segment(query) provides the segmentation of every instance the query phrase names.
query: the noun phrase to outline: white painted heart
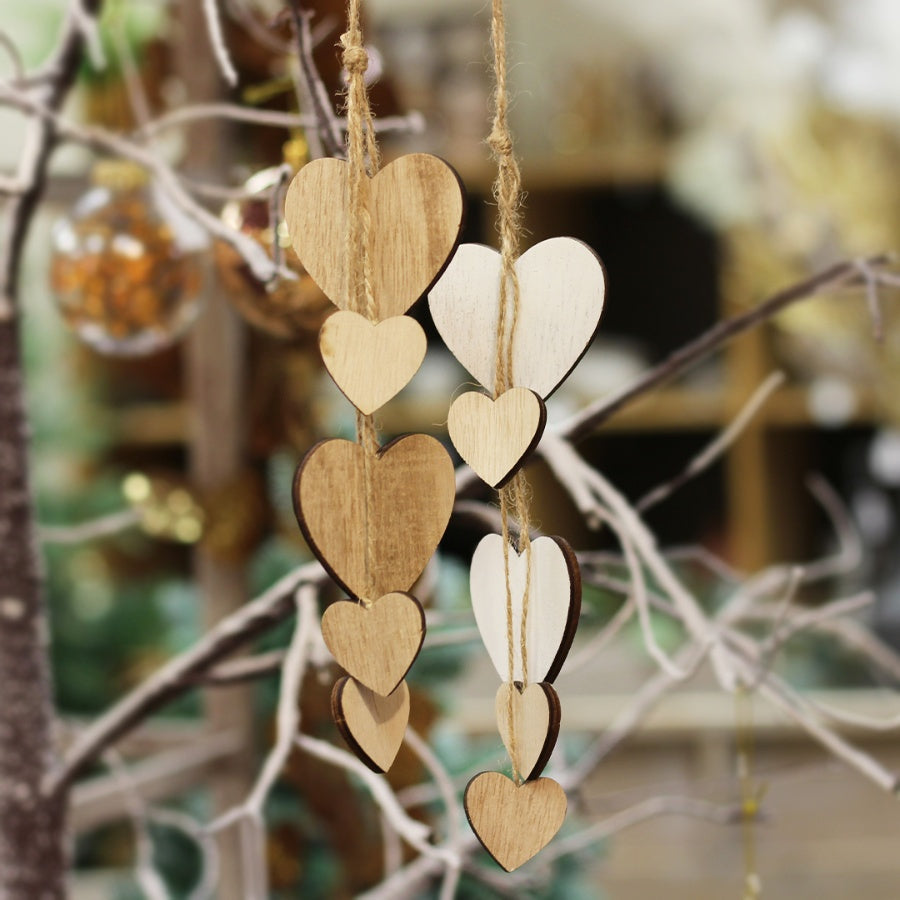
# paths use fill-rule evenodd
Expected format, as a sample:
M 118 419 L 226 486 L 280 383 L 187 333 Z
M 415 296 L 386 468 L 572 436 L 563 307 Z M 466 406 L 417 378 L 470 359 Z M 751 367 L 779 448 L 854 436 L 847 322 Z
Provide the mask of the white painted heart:
M 545 399 L 562 383 L 592 342 L 603 309 L 606 281 L 601 261 L 589 246 L 573 238 L 558 236 L 534 245 L 519 258 L 516 265 L 520 291 L 519 312 L 513 343 L 512 386 L 529 388 Z M 491 248 L 476 244 L 463 244 L 429 294 L 429 304 L 434 323 L 448 348 L 465 368 L 493 394 L 495 385 L 499 311 L 500 255 Z
M 552 682 L 558 674 L 573 639 L 580 611 L 581 589 L 579 570 L 572 549 L 561 538 L 542 536 L 532 542 L 532 561 L 526 632 L 528 682 Z M 503 538 L 496 534 L 489 534 L 480 541 L 473 555 L 470 573 L 471 598 L 477 626 L 489 655 L 502 681 L 509 681 L 508 663 L 506 579 L 504 569 Z M 513 681 L 523 681 L 520 634 L 527 570 L 527 559 L 524 553 L 520 556 L 510 546 L 509 559 L 513 641 Z

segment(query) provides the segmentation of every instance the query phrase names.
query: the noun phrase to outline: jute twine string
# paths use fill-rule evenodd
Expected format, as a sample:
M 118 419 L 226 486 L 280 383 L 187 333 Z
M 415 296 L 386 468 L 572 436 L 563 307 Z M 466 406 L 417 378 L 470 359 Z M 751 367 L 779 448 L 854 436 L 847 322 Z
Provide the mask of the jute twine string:
M 499 290 L 498 333 L 494 398 L 498 397 L 513 386 L 513 350 L 520 303 L 519 284 L 515 266 L 519 253 L 521 226 L 521 174 L 513 149 L 513 142 L 508 122 L 506 29 L 503 0 L 492 0 L 491 37 L 495 86 L 493 99 L 494 117 L 488 142 L 499 170 L 492 190 L 498 209 L 497 227 L 500 239 L 501 270 Z M 511 761 L 515 782 L 521 783 L 523 778 L 516 765 L 517 751 L 513 698 L 516 637 L 513 624 L 513 602 L 510 575 L 510 514 L 514 513 L 520 525 L 517 551 L 526 555 L 526 577 L 518 639 L 522 669 L 522 688 L 528 687 L 527 624 L 532 572 L 532 553 L 530 537 L 530 492 L 524 473 L 520 471 L 499 493 L 501 514 L 505 577 L 509 691 L 507 709 Z
M 347 124 L 348 197 L 347 266 L 354 311 L 376 322 L 377 310 L 371 282 L 371 261 L 369 255 L 371 219 L 367 204 L 368 180 L 376 174 L 380 166 L 380 154 L 376 141 L 372 114 L 364 76 L 368 66 L 368 55 L 364 46 L 360 18 L 360 0 L 348 0 L 348 29 L 339 39 L 343 48 L 342 62 L 347 74 L 345 101 Z M 370 606 L 376 598 L 373 562 L 375 554 L 373 477 L 373 470 L 379 448 L 377 432 L 373 416 L 357 411 L 356 422 L 357 440 L 364 450 L 365 513 L 367 596 L 362 598 L 364 605 Z

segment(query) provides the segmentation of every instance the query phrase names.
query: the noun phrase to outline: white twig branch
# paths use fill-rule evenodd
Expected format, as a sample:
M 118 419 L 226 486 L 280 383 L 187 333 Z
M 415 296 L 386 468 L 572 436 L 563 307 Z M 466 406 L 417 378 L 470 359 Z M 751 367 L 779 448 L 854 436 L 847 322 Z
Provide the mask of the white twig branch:
M 230 87 L 235 87 L 238 82 L 238 74 L 235 68 L 225 41 L 219 9 L 216 0 L 203 0 L 203 8 L 212 49 L 221 74 Z
M 118 534 L 137 526 L 142 519 L 138 510 L 126 509 L 75 525 L 39 525 L 39 537 L 45 544 L 74 545 Z
M 458 855 L 427 842 L 432 829 L 426 825 L 411 818 L 400 805 L 394 792 L 384 777 L 371 771 L 352 754 L 325 741 L 300 733 L 296 738 L 296 745 L 305 752 L 331 763 L 357 776 L 366 786 L 380 810 L 396 831 L 408 844 L 423 855 L 437 860 L 444 865 L 459 865 Z
M 784 373 L 776 372 L 769 376 L 756 390 L 732 422 L 685 467 L 682 472 L 670 481 L 653 489 L 635 504 L 635 509 L 641 513 L 666 499 L 680 487 L 706 470 L 719 459 L 743 432 L 772 394 L 785 383 Z

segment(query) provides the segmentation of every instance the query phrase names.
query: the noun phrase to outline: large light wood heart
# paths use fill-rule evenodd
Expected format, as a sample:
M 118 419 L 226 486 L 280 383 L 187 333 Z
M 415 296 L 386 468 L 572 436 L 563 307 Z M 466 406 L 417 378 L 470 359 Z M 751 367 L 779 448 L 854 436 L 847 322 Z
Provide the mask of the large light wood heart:
M 321 622 L 323 639 L 337 662 L 356 680 L 381 696 L 388 696 L 403 679 L 420 651 L 425 636 L 425 617 L 421 606 L 416 598 L 404 592 L 393 592 L 382 597 L 369 607 L 350 601 L 337 601 L 326 609 Z
M 550 683 L 532 683 L 520 691 L 520 686 L 505 683 L 500 686 L 495 699 L 495 708 L 498 730 L 516 771 L 526 780 L 537 777 L 546 765 L 556 743 L 560 726 L 561 714 L 558 696 Z
M 436 439 L 421 433 L 399 438 L 383 447 L 371 463 L 371 508 L 367 522 L 367 506 L 365 449 L 354 442 L 338 439 L 325 440 L 312 448 L 298 468 L 294 483 L 294 507 L 301 530 L 314 553 L 337 582 L 354 597 L 372 599 L 394 591 L 407 591 L 421 574 L 444 533 L 455 499 L 455 472 L 448 453 Z
M 538 243 L 525 252 L 516 263 L 520 291 L 519 310 L 513 342 L 512 385 L 529 388 L 545 399 L 560 385 L 590 345 L 602 314 L 605 291 L 605 277 L 601 262 L 592 249 L 576 239 L 561 236 Z M 499 316 L 500 255 L 491 248 L 476 244 L 463 244 L 429 294 L 429 305 L 434 322 L 447 347 L 465 368 L 493 394 L 494 390 Z
M 461 184 L 455 171 L 443 160 L 427 154 L 411 154 L 400 157 L 362 184 L 363 202 L 370 218 L 368 253 L 371 285 L 378 321 L 403 314 L 435 281 L 455 248 L 463 222 L 464 205 Z M 286 192 L 285 217 L 294 250 L 308 273 L 333 303 L 342 309 L 355 311 L 355 297 L 348 281 L 347 248 L 348 216 L 348 164 L 341 160 L 325 158 L 312 161 L 298 172 Z
M 543 433 L 546 422 L 546 409 L 540 397 L 532 391 L 525 388 L 513 388 L 494 400 L 479 392 L 467 392 L 458 396 L 450 406 L 448 418 L 448 432 L 453 443 L 462 458 L 480 478 L 495 488 L 501 486 L 513 475 L 537 444 Z
M 559 830 L 565 818 L 567 807 L 566 795 L 561 786 L 550 778 L 542 778 L 519 785 L 501 773 L 484 772 L 475 776 L 467 786 L 464 797 L 465 811 L 473 831 L 485 849 L 506 871 L 511 872 L 533 857 L 550 842 Z
M 575 634 L 581 605 L 581 585 L 579 569 L 573 551 L 562 538 L 542 536 L 532 542 L 532 559 L 526 634 L 528 678 L 524 679 L 520 641 L 522 613 L 528 566 L 525 552 L 520 557 L 512 545 L 509 550 L 509 579 L 512 604 L 513 660 L 513 682 L 552 682 L 558 674 Z M 485 647 L 502 681 L 509 681 L 508 663 L 506 579 L 504 565 L 503 538 L 497 534 L 489 534 L 480 541 L 473 555 L 470 572 L 470 588 L 474 615 Z
M 409 690 L 405 682 L 401 683 L 393 693 L 386 697 L 382 697 L 346 675 L 336 683 L 332 692 L 332 714 L 336 724 L 346 742 L 361 761 L 376 772 L 385 772 L 389 770 L 401 746 L 408 722 L 410 706 Z
M 327 319 L 320 331 L 319 346 L 325 366 L 339 388 L 357 409 L 367 415 L 373 413 L 398 393 L 412 378 L 418 370 L 425 356 L 427 345 L 426 335 L 418 322 L 407 316 L 396 316 L 374 324 L 363 316 L 349 311 L 338 311 Z

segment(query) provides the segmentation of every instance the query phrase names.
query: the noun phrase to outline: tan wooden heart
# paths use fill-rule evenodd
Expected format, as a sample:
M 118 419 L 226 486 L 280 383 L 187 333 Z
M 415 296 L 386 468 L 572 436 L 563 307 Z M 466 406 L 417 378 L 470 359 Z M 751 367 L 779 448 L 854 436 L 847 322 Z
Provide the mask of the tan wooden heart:
M 513 871 L 538 853 L 558 832 L 565 818 L 567 807 L 566 794 L 558 783 L 548 778 L 540 778 L 517 786 L 514 781 L 499 772 L 485 772 L 477 775 L 469 782 L 464 795 L 464 807 L 472 829 L 487 852 L 508 872 Z
M 404 681 L 388 697 L 382 697 L 346 675 L 336 683 L 332 692 L 332 714 L 336 724 L 346 742 L 361 761 L 376 772 L 387 772 L 391 766 L 403 741 L 409 717 L 410 704 L 409 691 Z
M 370 218 L 368 257 L 371 268 L 370 280 L 378 321 L 403 314 L 435 282 L 455 248 L 462 225 L 464 204 L 461 184 L 455 171 L 440 158 L 422 153 L 402 156 L 363 183 L 363 201 Z M 314 160 L 301 169 L 290 184 L 285 198 L 285 217 L 293 246 L 303 266 L 331 301 L 340 308 L 358 312 L 349 282 L 346 252 L 348 205 L 348 164 L 341 160 L 325 158 Z
M 590 247 L 573 238 L 557 236 L 532 246 L 518 259 L 515 266 L 520 289 L 518 313 L 513 341 L 511 385 L 530 388 L 545 399 L 559 386 L 586 351 L 596 331 L 604 305 L 605 277 L 601 261 Z M 496 356 L 499 322 L 500 255 L 492 248 L 477 244 L 462 244 L 429 295 L 429 306 L 435 326 L 452 354 L 490 393 L 495 390 Z
M 395 316 L 376 324 L 368 321 L 364 316 L 348 311 L 338 311 L 327 319 L 319 333 L 319 347 L 326 368 L 339 388 L 355 407 L 367 415 L 373 413 L 398 393 L 413 377 L 421 365 L 427 349 L 427 339 L 420 324 L 408 316 Z
M 353 678 L 379 695 L 388 696 L 403 679 L 420 651 L 425 636 L 425 617 L 421 606 L 416 598 L 404 592 L 393 592 L 380 598 L 368 608 L 354 601 L 339 601 L 326 608 L 321 624 L 323 639 L 336 660 Z
M 532 391 L 525 388 L 515 388 L 504 393 L 495 400 L 479 392 L 468 392 L 461 395 L 451 404 L 448 417 L 448 432 L 455 447 L 463 459 L 481 479 L 494 487 L 502 486 L 516 471 L 538 443 L 546 423 L 546 409 L 540 397 Z
M 558 737 L 561 716 L 558 696 L 551 685 L 544 683 L 533 683 L 521 690 L 519 686 L 503 683 L 496 694 L 495 707 L 498 730 L 516 771 L 527 780 L 538 776 L 546 765 Z M 510 698 L 512 702 L 512 723 L 510 723 Z
M 298 468 L 294 483 L 294 507 L 301 530 L 314 553 L 337 582 L 354 597 L 373 599 L 394 591 L 407 591 L 421 574 L 444 533 L 455 499 L 455 472 L 448 453 L 436 439 L 422 434 L 413 434 L 396 439 L 381 449 L 371 464 L 371 507 L 367 521 L 365 450 L 360 445 L 341 439 L 326 440 L 313 447 Z M 371 558 L 367 560 L 369 537 L 371 541 Z
M 581 607 L 581 582 L 577 561 L 571 548 L 562 538 L 542 536 L 532 542 L 532 559 L 526 637 L 528 677 L 523 679 L 523 665 L 519 641 L 528 569 L 526 554 L 518 555 L 512 546 L 509 551 L 509 578 L 512 602 L 513 648 L 513 681 L 533 683 L 552 682 L 560 671 L 575 634 Z M 482 640 L 502 682 L 509 681 L 507 635 L 506 590 L 503 539 L 499 534 L 488 534 L 480 541 L 473 555 L 470 570 L 470 587 L 473 610 Z

